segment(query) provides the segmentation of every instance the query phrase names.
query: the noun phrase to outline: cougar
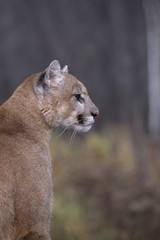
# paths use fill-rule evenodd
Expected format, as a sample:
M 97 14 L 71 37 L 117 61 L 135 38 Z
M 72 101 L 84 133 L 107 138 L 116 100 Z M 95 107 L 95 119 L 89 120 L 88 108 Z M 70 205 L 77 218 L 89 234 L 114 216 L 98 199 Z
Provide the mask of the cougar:
M 72 75 L 68 73 L 68 67 L 61 68 L 58 61 L 54 60 L 45 71 L 33 75 L 27 78 L 16 90 L 13 94 L 0 108 L 0 240 L 51 240 L 50 233 L 50 218 L 52 206 L 52 167 L 49 149 L 49 143 L 54 129 L 60 126 L 70 127 L 78 131 L 87 132 L 92 126 L 99 113 L 97 108 L 92 102 L 84 85 Z

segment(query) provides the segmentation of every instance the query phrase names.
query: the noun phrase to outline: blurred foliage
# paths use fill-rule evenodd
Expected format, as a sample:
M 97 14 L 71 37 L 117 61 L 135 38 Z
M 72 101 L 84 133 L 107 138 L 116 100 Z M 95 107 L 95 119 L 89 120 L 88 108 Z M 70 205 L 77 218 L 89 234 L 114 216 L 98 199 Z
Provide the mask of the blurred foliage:
M 54 201 L 53 215 L 51 225 L 51 233 L 55 240 L 113 240 L 148 240 L 157 239 L 160 234 L 160 190 L 159 186 L 160 176 L 160 163 L 159 159 L 160 149 L 160 144 L 152 141 L 143 135 L 133 136 L 128 129 L 120 127 L 113 127 L 101 133 L 89 133 L 81 138 L 77 137 L 73 144 L 69 144 L 68 137 L 53 137 L 50 147 L 53 159 Z

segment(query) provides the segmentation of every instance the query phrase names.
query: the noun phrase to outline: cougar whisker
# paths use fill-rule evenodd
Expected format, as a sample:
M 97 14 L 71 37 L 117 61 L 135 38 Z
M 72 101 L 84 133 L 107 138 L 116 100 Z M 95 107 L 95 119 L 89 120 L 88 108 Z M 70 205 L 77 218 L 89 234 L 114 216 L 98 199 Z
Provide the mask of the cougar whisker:
M 63 129 L 63 131 L 56 137 L 60 137 L 70 126 L 74 125 L 74 122 L 70 124 Z

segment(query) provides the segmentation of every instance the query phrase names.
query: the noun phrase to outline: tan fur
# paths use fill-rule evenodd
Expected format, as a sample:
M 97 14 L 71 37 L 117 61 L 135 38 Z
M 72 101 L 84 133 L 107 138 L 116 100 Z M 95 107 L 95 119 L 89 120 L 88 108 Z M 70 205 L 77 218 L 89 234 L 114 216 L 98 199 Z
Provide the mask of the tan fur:
M 37 84 L 42 73 L 35 74 L 26 79 L 18 88 L 14 93 L 0 108 L 0 239 L 5 240 L 50 240 L 49 232 L 50 226 L 50 219 L 52 204 L 52 174 L 51 159 L 49 151 L 49 143 L 53 130 L 57 127 L 62 125 L 66 127 L 73 124 L 74 129 L 87 131 L 93 123 L 91 116 L 91 112 L 96 112 L 96 117 L 98 114 L 98 110 L 89 98 L 86 88 L 74 77 L 67 73 L 67 68 L 63 70 L 59 69 L 59 62 L 53 61 L 46 71 L 44 80 Z M 75 98 L 74 94 L 83 93 L 85 100 L 84 104 L 79 103 Z M 84 114 L 83 124 L 79 124 L 77 118 L 77 114 Z

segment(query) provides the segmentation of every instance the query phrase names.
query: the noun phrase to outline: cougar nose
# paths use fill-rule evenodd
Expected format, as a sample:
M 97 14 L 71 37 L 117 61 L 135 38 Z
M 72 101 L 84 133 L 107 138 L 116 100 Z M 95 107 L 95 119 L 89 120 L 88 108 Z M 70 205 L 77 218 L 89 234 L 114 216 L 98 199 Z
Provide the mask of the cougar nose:
M 91 114 L 95 120 L 99 115 L 99 111 L 92 111 Z

